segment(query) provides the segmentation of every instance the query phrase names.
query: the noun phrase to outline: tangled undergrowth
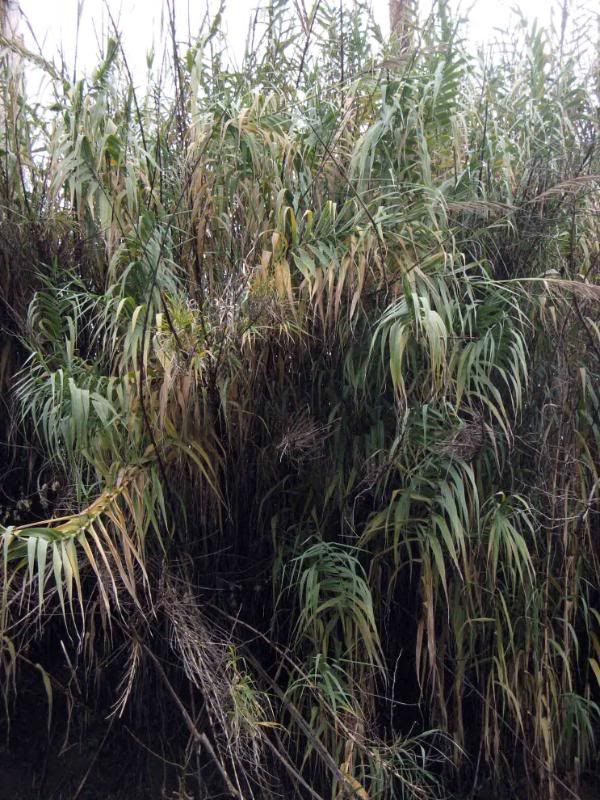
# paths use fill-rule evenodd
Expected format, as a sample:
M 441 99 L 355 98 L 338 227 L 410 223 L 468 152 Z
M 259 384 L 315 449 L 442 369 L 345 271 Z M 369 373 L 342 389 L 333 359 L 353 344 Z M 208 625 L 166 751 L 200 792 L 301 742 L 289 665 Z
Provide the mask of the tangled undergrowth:
M 600 663 L 600 401 L 598 67 L 588 21 L 564 17 L 559 31 L 517 27 L 492 59 L 474 56 L 443 1 L 417 25 L 410 40 L 385 42 L 360 2 L 352 11 L 322 0 L 310 7 L 274 0 L 253 25 L 241 70 L 228 66 L 218 16 L 184 47 L 171 12 L 170 57 L 151 68 L 146 91 L 136 88 L 116 30 L 94 75 L 74 82 L 52 63 L 3 37 L 0 245 L 0 295 L 3 311 L 0 381 L 4 403 L 0 659 L 7 728 L 24 672 L 36 667 L 49 699 L 49 725 L 60 694 L 69 720 L 95 713 L 135 728 L 138 745 L 162 751 L 185 794 L 245 798 L 421 798 L 518 785 L 522 797 L 576 798 L 581 779 L 598 767 Z M 46 75 L 48 101 L 29 100 L 21 73 L 36 69 Z

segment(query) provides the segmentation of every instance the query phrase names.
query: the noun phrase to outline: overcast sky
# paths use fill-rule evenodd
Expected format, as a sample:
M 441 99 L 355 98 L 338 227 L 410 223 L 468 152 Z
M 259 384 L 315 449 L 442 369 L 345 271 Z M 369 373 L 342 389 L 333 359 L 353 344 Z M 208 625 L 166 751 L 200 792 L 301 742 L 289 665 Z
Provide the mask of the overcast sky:
M 37 37 L 45 57 L 51 60 L 60 45 L 68 63 L 72 63 L 77 37 L 78 6 L 82 9 L 78 53 L 78 66 L 86 72 L 97 64 L 98 40 L 110 28 L 106 8 L 107 2 L 122 34 L 128 58 L 134 69 L 144 71 L 145 56 L 153 40 L 160 42 L 160 23 L 163 0 L 18 0 Z M 453 5 L 468 13 L 471 38 L 476 41 L 487 41 L 494 37 L 494 27 L 505 27 L 510 20 L 511 9 L 519 5 L 530 18 L 538 17 L 541 22 L 547 23 L 553 10 L 558 11 L 561 0 L 453 0 Z M 251 12 L 258 4 L 257 0 L 228 0 L 225 15 L 225 22 L 231 56 L 234 61 L 243 51 L 246 33 Z M 208 2 L 213 10 L 217 5 L 216 0 L 175 0 L 178 18 L 187 28 L 188 12 L 193 33 L 204 13 Z M 386 31 L 388 27 L 388 0 L 371 0 L 371 6 L 377 21 Z M 421 8 L 429 7 L 431 0 L 420 0 Z M 29 34 L 25 26 L 26 42 L 30 42 Z M 344 0 L 349 6 L 353 0 Z

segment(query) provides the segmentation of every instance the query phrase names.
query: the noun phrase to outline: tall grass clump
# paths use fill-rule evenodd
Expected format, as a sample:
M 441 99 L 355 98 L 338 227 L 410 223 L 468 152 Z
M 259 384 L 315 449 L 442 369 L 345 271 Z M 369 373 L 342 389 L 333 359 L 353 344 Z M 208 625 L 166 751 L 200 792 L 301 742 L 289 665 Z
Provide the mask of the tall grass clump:
M 520 797 L 577 798 L 580 784 L 598 765 L 600 681 L 600 401 L 598 63 L 593 21 L 565 13 L 558 30 L 519 25 L 492 57 L 475 56 L 443 0 L 410 33 L 386 43 L 363 4 L 272 2 L 255 17 L 240 71 L 228 64 L 219 15 L 181 45 L 173 3 L 167 6 L 168 59 L 152 65 L 143 91 L 134 80 L 117 29 L 110 29 L 97 70 L 80 79 L 3 35 L 0 152 L 0 266 L 3 483 L 0 582 L 0 661 L 7 727 L 18 703 L 17 689 L 35 667 L 48 696 L 50 726 L 100 716 L 110 733 L 125 725 L 132 747 L 163 753 L 170 780 L 199 797 L 423 798 L 519 786 Z M 45 79 L 43 99 L 29 97 L 23 72 Z

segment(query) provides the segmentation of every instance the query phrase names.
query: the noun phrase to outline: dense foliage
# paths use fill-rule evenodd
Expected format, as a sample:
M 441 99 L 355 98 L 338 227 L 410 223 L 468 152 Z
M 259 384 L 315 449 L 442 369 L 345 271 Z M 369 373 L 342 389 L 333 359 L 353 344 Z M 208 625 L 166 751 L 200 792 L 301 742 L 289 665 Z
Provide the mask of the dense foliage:
M 116 30 L 94 75 L 77 81 L 22 46 L 3 40 L 0 243 L 3 332 L 0 366 L 3 403 L 1 662 L 8 723 L 22 675 L 36 665 L 51 704 L 75 717 L 99 711 L 111 725 L 129 721 L 138 743 L 185 762 L 176 772 L 183 791 L 214 797 L 421 798 L 508 784 L 533 797 L 575 797 L 581 776 L 597 767 L 600 671 L 600 400 L 598 72 L 587 24 L 565 18 L 557 31 L 518 26 L 493 58 L 474 57 L 442 1 L 407 43 L 385 42 L 365 11 L 317 1 L 309 11 L 274 0 L 253 26 L 240 72 L 227 62 L 217 16 L 189 46 L 179 42 L 171 6 L 169 59 L 150 68 L 147 91 L 137 90 Z M 28 100 L 21 71 L 45 73 L 48 100 Z

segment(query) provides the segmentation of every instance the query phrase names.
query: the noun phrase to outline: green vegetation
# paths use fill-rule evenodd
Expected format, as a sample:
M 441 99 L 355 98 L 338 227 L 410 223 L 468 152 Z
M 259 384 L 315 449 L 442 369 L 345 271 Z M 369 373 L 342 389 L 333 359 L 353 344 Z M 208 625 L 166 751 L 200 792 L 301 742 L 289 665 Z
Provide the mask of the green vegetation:
M 284 0 L 274 0 L 253 27 L 241 71 L 228 67 L 217 16 L 188 47 L 173 38 L 170 68 L 152 71 L 147 91 L 136 90 L 116 30 L 94 75 L 73 83 L 59 69 L 5 39 L 1 110 L 0 296 L 3 312 L 0 376 L 2 391 L 1 663 L 7 726 L 19 699 L 15 691 L 34 666 L 48 698 L 48 724 L 95 713 L 137 732 L 130 745 L 177 757 L 181 796 L 257 798 L 426 798 L 510 789 L 520 797 L 576 798 L 581 779 L 597 768 L 600 709 L 600 249 L 598 63 L 581 42 L 594 25 L 564 19 L 561 31 L 516 28 L 493 60 L 474 58 L 444 1 L 420 24 L 408 46 L 384 42 L 361 5 L 340 14 L 338 3 L 316 2 L 305 16 Z M 45 72 L 50 101 L 29 101 L 15 65 Z

